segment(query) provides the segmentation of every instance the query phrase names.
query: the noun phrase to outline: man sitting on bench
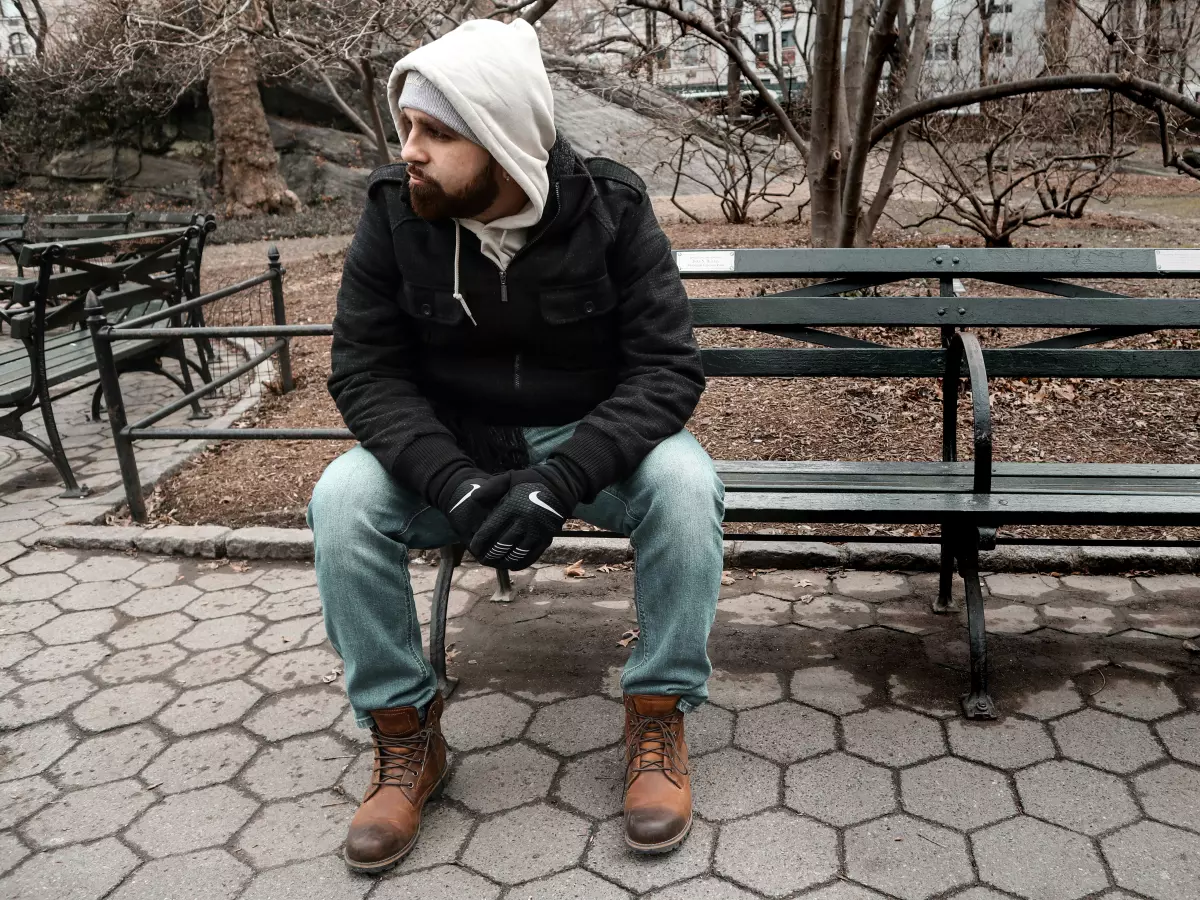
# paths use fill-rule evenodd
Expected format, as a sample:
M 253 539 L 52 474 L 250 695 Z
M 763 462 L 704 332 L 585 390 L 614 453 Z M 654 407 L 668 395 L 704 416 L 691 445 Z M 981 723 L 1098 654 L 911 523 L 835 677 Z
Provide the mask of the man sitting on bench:
M 610 160 L 583 160 L 555 131 L 551 90 L 532 26 L 474 20 L 400 60 L 387 89 L 406 164 L 384 165 L 370 177 L 366 207 L 346 258 L 334 324 L 330 393 L 360 444 L 331 463 L 317 484 L 306 516 L 314 534 L 316 570 L 329 638 L 344 661 L 347 692 L 359 725 L 372 729 L 376 756 L 370 787 L 350 826 L 344 856 L 352 870 L 378 873 L 400 861 L 416 844 L 423 806 L 447 778 L 446 750 L 439 723 L 444 702 L 421 648 L 421 633 L 407 569 L 409 549 L 462 543 L 485 565 L 518 571 L 536 562 L 571 515 L 630 536 L 637 553 L 636 604 L 641 636 L 623 671 L 626 752 L 625 831 L 630 848 L 658 853 L 680 846 L 692 824 L 684 714 L 705 701 L 711 666 L 705 649 L 720 589 L 724 489 L 707 454 L 684 428 L 704 387 L 688 302 L 669 248 L 640 178 Z

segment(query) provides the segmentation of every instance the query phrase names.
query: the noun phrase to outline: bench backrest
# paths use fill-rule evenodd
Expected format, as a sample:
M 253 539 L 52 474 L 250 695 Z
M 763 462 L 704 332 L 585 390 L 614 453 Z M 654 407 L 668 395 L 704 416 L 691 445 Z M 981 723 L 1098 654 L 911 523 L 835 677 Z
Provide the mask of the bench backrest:
M 955 328 L 1066 328 L 1083 330 L 1010 348 L 984 350 L 989 375 L 1023 377 L 1200 378 L 1200 350 L 1086 349 L 1080 348 L 1159 330 L 1200 328 L 1200 297 L 1136 297 L 1082 283 L 1099 280 L 1142 281 L 1200 279 L 1200 251 L 1112 249 L 967 249 L 769 249 L 678 251 L 675 258 L 682 277 L 690 279 L 827 279 L 818 283 L 766 296 L 693 299 L 693 314 L 696 327 L 737 327 L 815 344 L 818 348 L 713 348 L 704 350 L 706 373 L 716 376 L 938 376 L 944 372 L 944 350 L 899 348 L 823 330 L 838 326 L 931 327 L 947 338 Z M 968 295 L 963 279 L 1020 290 L 1020 296 Z M 876 296 L 865 291 L 918 278 L 924 285 L 904 286 L 904 296 Z M 936 296 L 917 296 L 932 283 Z
M 12 213 L 0 213 L 0 240 L 24 240 L 28 223 L 28 215 L 23 213 L 16 214 Z
M 41 238 L 43 242 L 70 240 L 93 237 L 107 237 L 128 232 L 132 228 L 135 212 L 120 213 L 58 214 L 44 216 L 40 220 Z

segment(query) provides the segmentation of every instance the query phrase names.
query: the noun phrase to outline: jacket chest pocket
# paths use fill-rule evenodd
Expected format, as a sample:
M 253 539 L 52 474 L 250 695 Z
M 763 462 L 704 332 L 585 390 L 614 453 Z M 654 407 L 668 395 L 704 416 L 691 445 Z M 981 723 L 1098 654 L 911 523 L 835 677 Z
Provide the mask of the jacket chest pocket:
M 461 305 L 451 291 L 411 284 L 406 282 L 400 296 L 400 302 L 406 313 L 419 322 L 447 326 L 457 325 L 463 321 L 465 316 Z
M 539 304 L 542 317 L 549 325 L 566 325 L 599 318 L 612 313 L 617 304 L 617 290 L 608 275 L 599 279 L 575 285 L 541 289 L 539 296 Z

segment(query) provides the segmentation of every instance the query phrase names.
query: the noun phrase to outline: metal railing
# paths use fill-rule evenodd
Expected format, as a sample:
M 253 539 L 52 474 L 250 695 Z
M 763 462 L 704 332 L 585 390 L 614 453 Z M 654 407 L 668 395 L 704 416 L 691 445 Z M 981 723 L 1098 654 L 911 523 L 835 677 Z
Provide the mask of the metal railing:
M 292 337 L 332 336 L 332 324 L 287 324 L 281 277 L 286 273 L 274 244 L 268 249 L 268 270 L 250 278 L 147 315 L 113 324 L 107 321 L 100 301 L 90 296 L 87 301 L 87 323 L 94 343 L 102 389 L 130 513 L 135 522 L 147 521 L 145 499 L 133 449 L 133 440 L 243 440 L 352 439 L 349 429 L 153 427 L 161 420 L 249 373 L 273 357 L 277 357 L 282 394 L 294 391 L 289 342 Z M 173 337 L 229 339 L 234 338 L 274 339 L 256 354 L 194 390 L 134 422 L 128 423 L 112 346 L 115 341 Z M 197 326 L 154 327 L 155 323 L 193 311 L 266 283 L 270 285 L 273 325 Z

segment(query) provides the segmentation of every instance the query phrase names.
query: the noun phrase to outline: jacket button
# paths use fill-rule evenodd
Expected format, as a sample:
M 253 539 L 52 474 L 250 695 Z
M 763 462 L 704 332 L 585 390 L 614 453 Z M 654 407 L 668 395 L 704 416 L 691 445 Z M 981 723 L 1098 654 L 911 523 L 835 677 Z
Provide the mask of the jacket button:
M 584 308 L 585 313 L 591 313 L 594 311 L 595 307 L 594 303 L 590 301 L 585 303 Z
M 432 309 L 430 304 L 424 304 L 421 308 L 422 314 L 429 317 L 432 313 Z

